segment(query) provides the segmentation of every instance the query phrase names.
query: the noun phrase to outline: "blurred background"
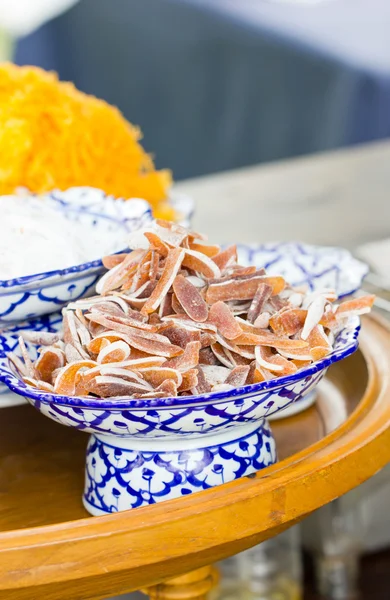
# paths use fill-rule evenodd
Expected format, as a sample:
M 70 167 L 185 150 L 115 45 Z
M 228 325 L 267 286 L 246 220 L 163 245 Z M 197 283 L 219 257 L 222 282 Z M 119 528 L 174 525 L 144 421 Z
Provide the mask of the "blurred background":
M 26 12 L 32 11 L 31 5 L 49 4 L 52 19 L 41 26 L 33 20 L 20 30 L 24 35 L 13 45 L 14 60 L 20 64 L 33 64 L 57 71 L 62 79 L 73 81 L 77 87 L 117 105 L 130 121 L 139 125 L 144 133 L 144 146 L 155 155 L 157 167 L 171 167 L 176 180 L 239 167 L 336 148 L 388 137 L 390 132 L 390 2 L 386 0 L 283 0 L 79 0 L 24 1 Z M 7 13 L 16 2 L 0 0 L 0 27 L 6 25 Z M 53 15 L 57 3 L 63 12 L 58 16 Z

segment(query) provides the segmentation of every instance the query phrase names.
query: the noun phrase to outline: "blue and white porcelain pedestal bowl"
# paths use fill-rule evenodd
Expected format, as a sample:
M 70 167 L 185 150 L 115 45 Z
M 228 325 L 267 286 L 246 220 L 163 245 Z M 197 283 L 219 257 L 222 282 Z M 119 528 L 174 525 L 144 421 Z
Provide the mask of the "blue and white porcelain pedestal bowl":
M 127 438 L 96 434 L 91 436 L 88 444 L 83 502 L 86 509 L 94 516 L 139 507 L 201 491 L 251 474 L 276 462 L 275 442 L 268 423 L 264 420 L 227 430 L 213 435 L 178 437 L 172 439 L 160 438 L 149 439 L 133 437 Z
M 267 419 L 300 401 L 313 392 L 331 364 L 349 356 L 358 348 L 359 317 L 350 317 L 344 327 L 336 336 L 333 351 L 324 358 L 290 375 L 238 388 L 194 396 L 148 399 L 123 397 L 107 398 L 65 396 L 43 391 L 25 383 L 16 372 L 8 353 L 12 351 L 21 359 L 21 353 L 17 343 L 19 327 L 7 329 L 0 336 L 0 381 L 18 395 L 24 397 L 45 416 L 61 424 L 92 435 L 88 447 L 84 501 L 86 508 L 94 515 L 124 510 L 175 498 L 207 489 L 255 472 L 275 462 L 276 456 L 274 443 Z M 57 331 L 61 321 L 58 313 L 23 324 L 23 328 L 43 331 Z M 38 347 L 26 341 L 27 350 L 32 359 L 36 359 Z

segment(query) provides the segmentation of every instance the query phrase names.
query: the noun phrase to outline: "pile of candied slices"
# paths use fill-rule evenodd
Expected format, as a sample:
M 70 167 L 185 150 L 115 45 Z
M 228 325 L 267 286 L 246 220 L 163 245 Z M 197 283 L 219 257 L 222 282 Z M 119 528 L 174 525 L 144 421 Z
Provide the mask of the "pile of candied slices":
M 219 246 L 205 244 L 205 237 L 169 222 L 158 220 L 153 227 L 135 235 L 141 242 L 136 249 L 129 253 L 106 257 L 103 262 L 108 269 L 96 287 L 97 296 L 70 303 L 63 311 L 63 333 L 26 332 L 19 340 L 23 361 L 13 354 L 11 359 L 26 383 L 39 389 L 69 396 L 156 398 L 195 395 L 231 389 L 294 373 L 327 355 L 332 349 L 334 338 L 351 314 L 359 315 L 370 311 L 375 296 L 368 296 L 351 299 L 336 305 L 336 293 L 332 290 L 313 292 L 293 288 L 280 276 L 272 276 L 254 266 L 240 266 L 237 262 L 237 250 L 234 245 L 222 250 Z M 40 346 L 38 357 L 33 363 L 24 340 Z

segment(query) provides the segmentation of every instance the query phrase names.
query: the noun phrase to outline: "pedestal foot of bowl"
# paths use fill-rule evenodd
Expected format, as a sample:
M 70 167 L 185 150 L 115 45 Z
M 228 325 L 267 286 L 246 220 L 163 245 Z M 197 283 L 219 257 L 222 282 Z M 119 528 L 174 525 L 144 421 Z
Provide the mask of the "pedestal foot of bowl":
M 152 438 L 146 437 L 123 437 L 95 434 L 89 440 L 87 451 L 85 487 L 83 498 L 84 506 L 93 515 L 100 515 L 130 509 L 180 497 L 210 488 L 251 474 L 276 462 L 275 443 L 268 423 L 264 420 L 232 428 L 213 434 Z
M 143 593 L 149 596 L 150 600 L 207 600 L 210 591 L 217 585 L 219 578 L 219 574 L 216 568 L 212 566 L 207 566 L 169 580 L 160 584 L 142 590 Z

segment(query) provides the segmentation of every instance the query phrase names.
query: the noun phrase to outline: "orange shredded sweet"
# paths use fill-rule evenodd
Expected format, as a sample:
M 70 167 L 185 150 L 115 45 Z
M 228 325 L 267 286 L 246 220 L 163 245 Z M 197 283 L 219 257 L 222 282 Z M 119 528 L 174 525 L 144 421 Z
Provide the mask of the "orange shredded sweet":
M 55 188 L 63 190 L 73 186 L 89 186 L 98 188 L 115 197 L 127 198 L 136 197 L 143 198 L 151 204 L 155 216 L 170 220 L 175 218 L 175 211 L 167 200 L 172 175 L 166 170 L 156 171 L 152 160 L 139 143 L 141 132 L 124 118 L 118 109 L 97 98 L 80 92 L 71 83 L 59 81 L 56 74 L 34 67 L 20 67 L 10 63 L 1 63 L 0 68 L 0 194 L 13 194 L 17 188 L 23 187 L 35 193 L 45 193 Z

